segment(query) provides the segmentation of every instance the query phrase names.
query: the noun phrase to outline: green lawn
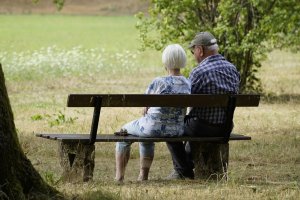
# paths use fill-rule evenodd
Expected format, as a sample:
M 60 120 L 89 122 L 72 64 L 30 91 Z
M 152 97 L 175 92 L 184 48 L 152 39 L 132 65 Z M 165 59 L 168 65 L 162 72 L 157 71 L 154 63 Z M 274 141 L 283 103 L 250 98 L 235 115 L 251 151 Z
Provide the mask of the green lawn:
M 134 27 L 135 21 L 134 17 L 65 16 L 29 15 L 20 16 L 0 15 L 0 61 L 3 65 L 9 95 L 14 113 L 15 122 L 23 150 L 47 182 L 66 194 L 81 199 L 235 199 L 299 199 L 300 191 L 300 56 L 286 51 L 273 51 L 264 62 L 260 74 L 266 95 L 258 108 L 237 108 L 235 116 L 235 132 L 249 134 L 254 140 L 243 142 L 231 142 L 228 182 L 202 181 L 164 181 L 163 179 L 172 169 L 171 158 L 164 143 L 156 144 L 156 153 L 149 181 L 143 184 L 136 182 L 138 171 L 138 145 L 133 144 L 132 154 L 126 174 L 125 184 L 121 186 L 114 184 L 114 143 L 96 144 L 96 164 L 93 182 L 86 184 L 65 184 L 60 181 L 61 171 L 57 157 L 57 143 L 34 137 L 35 132 L 74 132 L 85 133 L 89 131 L 92 109 L 87 108 L 66 108 L 66 98 L 69 93 L 142 93 L 153 78 L 165 74 L 161 64 L 160 52 L 151 51 L 139 52 L 138 34 Z M 127 121 L 137 118 L 140 114 L 140 109 L 114 108 L 101 110 L 100 133 L 112 133 Z M 67 120 L 60 120 L 63 116 Z
M 135 26 L 136 19 L 132 16 L 112 17 L 86 16 L 34 15 L 18 15 L 14 16 L 6 15 L 0 15 L 1 32 L 0 33 L 0 48 L 6 51 L 15 51 L 20 52 L 30 50 L 37 50 L 43 47 L 47 47 L 55 45 L 61 48 L 71 48 L 75 46 L 81 46 L 84 48 L 103 48 L 110 51 L 137 50 L 138 48 L 138 35 Z

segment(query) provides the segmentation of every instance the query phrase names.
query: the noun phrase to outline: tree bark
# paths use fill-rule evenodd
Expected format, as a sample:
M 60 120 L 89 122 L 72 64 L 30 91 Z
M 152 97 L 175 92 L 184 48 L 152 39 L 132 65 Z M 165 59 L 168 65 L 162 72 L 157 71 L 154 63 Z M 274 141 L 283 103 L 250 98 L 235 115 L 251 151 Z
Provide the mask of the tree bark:
M 30 161 L 23 152 L 19 143 L 13 118 L 13 115 L 8 96 L 6 88 L 4 76 L 1 64 L 0 65 L 0 199 L 16 199 L 20 200 L 25 199 L 64 199 L 64 197 L 56 190 L 47 184 L 42 178 L 39 174 L 34 168 Z

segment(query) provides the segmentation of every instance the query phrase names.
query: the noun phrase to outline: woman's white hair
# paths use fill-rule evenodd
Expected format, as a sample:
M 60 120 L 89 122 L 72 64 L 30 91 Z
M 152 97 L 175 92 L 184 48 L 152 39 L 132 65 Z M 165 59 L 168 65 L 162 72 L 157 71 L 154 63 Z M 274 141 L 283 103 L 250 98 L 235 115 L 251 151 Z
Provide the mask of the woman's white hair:
M 162 54 L 162 62 L 164 66 L 168 69 L 175 69 L 184 68 L 186 64 L 186 54 L 183 48 L 178 44 L 170 44 L 172 45 L 168 45 L 164 50 Z

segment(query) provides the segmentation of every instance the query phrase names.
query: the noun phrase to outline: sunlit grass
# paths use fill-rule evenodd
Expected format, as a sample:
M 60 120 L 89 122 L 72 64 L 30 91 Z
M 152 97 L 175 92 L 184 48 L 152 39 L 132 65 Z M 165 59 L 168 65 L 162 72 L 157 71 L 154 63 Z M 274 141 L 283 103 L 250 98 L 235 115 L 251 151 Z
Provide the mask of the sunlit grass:
M 295 54 L 288 51 L 289 50 L 279 51 L 277 50 L 268 55 L 268 59 L 263 62 L 263 66 L 260 74 L 262 81 L 264 89 L 268 94 L 277 96 L 284 95 L 300 95 L 300 88 L 299 84 L 300 76 L 300 57 L 299 53 Z
M 109 49 L 110 51 L 137 50 L 138 48 L 138 33 L 135 27 L 136 19 L 132 16 L 107 17 L 99 16 L 76 16 L 54 15 L 0 15 L 1 32 L 0 33 L 0 49 L 7 51 L 16 51 L 23 52 L 29 50 L 34 50 L 55 45 L 61 48 L 65 48 L 69 49 L 78 46 L 82 46 L 87 49 L 100 48 Z

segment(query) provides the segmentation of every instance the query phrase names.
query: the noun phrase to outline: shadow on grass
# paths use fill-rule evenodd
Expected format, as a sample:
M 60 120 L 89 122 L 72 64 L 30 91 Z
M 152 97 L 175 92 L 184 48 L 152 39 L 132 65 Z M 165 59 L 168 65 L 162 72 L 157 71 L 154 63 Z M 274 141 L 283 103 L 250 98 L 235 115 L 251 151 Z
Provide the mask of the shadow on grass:
M 115 193 L 107 191 L 98 190 L 96 191 L 90 191 L 83 194 L 79 196 L 73 197 L 72 200 L 117 200 L 121 199 L 120 194 L 121 193 Z
M 283 94 L 277 95 L 272 93 L 268 93 L 263 95 L 262 98 L 263 101 L 269 103 L 288 103 L 292 102 L 297 104 L 300 103 L 300 94 Z

